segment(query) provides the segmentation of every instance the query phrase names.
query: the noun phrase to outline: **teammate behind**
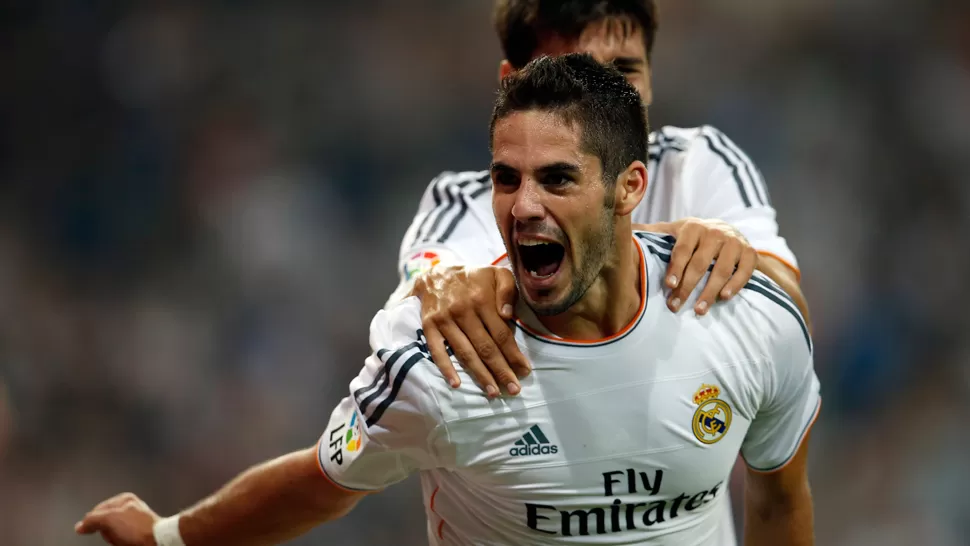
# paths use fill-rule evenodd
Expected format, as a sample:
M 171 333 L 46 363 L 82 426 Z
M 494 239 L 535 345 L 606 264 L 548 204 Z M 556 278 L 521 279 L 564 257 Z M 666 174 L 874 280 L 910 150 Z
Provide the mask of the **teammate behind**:
M 723 527 L 726 479 L 740 450 L 749 464 L 747 546 L 812 545 L 812 507 L 805 470 L 806 436 L 820 403 L 807 328 L 792 301 L 775 285 L 759 274 L 732 300 L 702 317 L 666 311 L 663 279 L 672 238 L 633 230 L 630 216 L 646 191 L 646 123 L 639 96 L 620 73 L 583 54 L 539 59 L 504 82 L 492 118 L 494 209 L 508 254 L 508 265 L 521 287 L 516 340 L 535 365 L 519 397 L 489 399 L 474 385 L 450 389 L 432 362 L 420 329 L 420 302 L 414 297 L 376 315 L 370 330 L 374 352 L 338 407 L 317 447 L 291 454 L 249 470 L 207 500 L 173 518 L 160 519 L 138 498 L 124 494 L 99 505 L 76 526 L 79 533 L 99 533 L 116 546 L 234 544 L 268 544 L 290 539 L 316 525 L 344 515 L 363 497 L 420 472 L 431 544 L 584 544 L 733 545 L 733 533 Z
M 682 310 L 695 286 L 702 286 L 701 294 L 691 300 L 694 311 L 703 315 L 719 299 L 730 299 L 749 279 L 756 267 L 777 282 L 795 300 L 806 319 L 809 310 L 800 289 L 795 257 L 780 233 L 764 181 L 751 160 L 722 132 L 708 126 L 688 129 L 665 127 L 650 135 L 649 156 L 644 155 L 650 182 L 645 195 L 630 217 L 639 228 L 673 235 L 677 238 L 665 281 L 673 289 L 666 302 L 671 310 Z M 498 395 L 500 386 L 513 395 L 520 389 L 516 375 L 527 375 L 529 367 L 504 321 L 512 319 L 511 308 L 516 298 L 515 282 L 507 269 L 488 267 L 505 249 L 492 212 L 490 172 L 443 173 L 428 186 L 413 222 L 403 239 L 399 259 L 401 283 L 390 302 L 415 294 L 422 299 L 422 323 L 433 359 L 454 386 L 459 381 L 444 346 L 445 339 L 463 367 L 490 395 Z M 651 58 L 658 21 L 654 0 L 495 0 L 495 26 L 505 57 L 500 70 L 503 76 L 522 68 L 534 57 L 586 51 L 602 62 L 616 65 L 649 106 L 652 96 Z M 712 260 L 717 260 L 710 276 L 705 277 Z

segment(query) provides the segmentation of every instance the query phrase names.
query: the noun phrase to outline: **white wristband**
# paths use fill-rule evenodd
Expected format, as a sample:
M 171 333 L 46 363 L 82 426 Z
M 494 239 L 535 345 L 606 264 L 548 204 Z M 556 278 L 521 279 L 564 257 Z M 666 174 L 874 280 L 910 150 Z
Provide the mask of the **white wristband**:
M 162 519 L 155 523 L 153 529 L 153 533 L 155 540 L 157 546 L 186 546 L 180 534 L 179 528 L 180 514 Z

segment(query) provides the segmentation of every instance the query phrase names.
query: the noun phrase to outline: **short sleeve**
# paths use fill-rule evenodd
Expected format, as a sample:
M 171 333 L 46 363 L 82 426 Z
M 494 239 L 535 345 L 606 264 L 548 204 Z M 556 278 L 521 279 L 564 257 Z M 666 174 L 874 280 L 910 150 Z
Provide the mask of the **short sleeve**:
M 407 296 L 417 276 L 436 266 L 458 265 L 487 266 L 505 251 L 494 223 L 490 197 L 491 183 L 488 171 L 478 172 L 444 172 L 431 182 L 423 195 L 416 214 L 401 243 L 398 263 L 399 285 L 386 303 L 389 307 Z
M 692 140 L 684 169 L 683 180 L 692 187 L 688 197 L 691 216 L 720 219 L 736 227 L 759 252 L 771 255 L 781 260 L 798 273 L 797 261 L 786 240 L 780 235 L 776 212 L 772 205 L 764 179 L 752 161 L 739 147 L 720 131 L 710 126 L 701 127 Z
M 318 445 L 318 458 L 323 471 L 332 482 L 346 489 L 366 491 L 380 490 L 402 480 L 415 471 L 439 467 L 443 464 L 437 447 L 443 440 L 443 429 L 440 409 L 431 391 L 422 387 L 421 367 L 428 363 L 427 349 L 419 338 L 414 322 L 418 320 L 417 299 L 409 299 L 390 310 L 381 310 L 371 324 L 371 342 L 374 353 L 366 359 L 364 368 L 350 384 L 349 395 L 333 410 L 328 426 Z
M 817 417 L 821 402 L 819 381 L 814 371 L 811 341 L 804 321 L 794 304 L 783 291 L 764 276 L 756 275 L 748 286 L 753 290 L 758 291 L 771 319 L 771 324 L 768 328 L 768 355 L 760 404 L 742 446 L 742 456 L 752 469 L 763 472 L 770 472 L 781 469 L 794 455 Z

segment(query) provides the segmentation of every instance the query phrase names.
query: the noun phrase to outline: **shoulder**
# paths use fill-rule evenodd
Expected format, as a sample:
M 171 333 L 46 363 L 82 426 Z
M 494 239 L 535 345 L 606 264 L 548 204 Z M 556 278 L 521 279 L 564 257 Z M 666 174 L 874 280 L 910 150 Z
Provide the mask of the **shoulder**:
M 755 271 L 752 277 L 735 299 L 738 305 L 744 305 L 750 308 L 756 316 L 752 321 L 759 323 L 751 326 L 761 335 L 769 350 L 775 351 L 799 348 L 811 354 L 814 349 L 812 338 L 805 319 L 795 302 L 779 285 L 759 271 Z
M 421 304 L 417 297 L 411 296 L 377 312 L 371 323 L 370 330 L 370 343 L 377 367 L 376 373 L 391 376 L 400 383 L 421 383 L 427 380 L 429 373 L 436 373 L 437 369 L 433 365 L 421 322 Z M 442 377 L 438 372 L 437 377 Z
M 420 201 L 416 215 L 402 244 L 402 254 L 415 247 L 442 245 L 458 233 L 457 237 L 461 238 L 463 230 L 471 229 L 473 233 L 478 233 L 483 228 L 492 227 L 490 191 L 492 186 L 489 171 L 467 171 L 461 172 L 445 171 L 434 178 L 428 185 Z M 470 223 L 465 220 L 469 218 L 475 219 Z
M 684 128 L 671 126 L 665 126 L 650 134 L 649 150 L 651 161 L 656 157 L 661 158 L 669 156 L 711 157 L 732 162 L 742 159 L 750 161 L 745 153 L 722 131 L 711 125 Z
M 378 312 L 371 324 L 370 341 L 376 364 L 386 372 L 375 370 L 376 374 L 385 373 L 389 378 L 387 383 L 399 382 L 404 390 L 419 390 L 423 395 L 430 396 L 438 406 L 450 406 L 452 397 L 451 388 L 433 361 L 422 326 L 420 301 L 417 297 L 411 296 Z M 467 388 L 472 393 L 479 393 L 474 381 L 463 369 L 454 357 L 450 348 L 445 347 L 462 382 L 461 390 Z
M 364 370 L 351 382 L 350 392 L 368 427 L 374 425 L 389 413 L 393 415 L 422 414 L 431 421 L 439 422 L 441 414 L 437 398 L 427 385 L 434 383 L 433 379 L 436 369 L 432 363 L 426 340 L 421 329 L 419 300 L 415 297 L 409 297 L 378 312 L 371 323 L 370 332 L 371 355 L 365 362 Z M 438 373 L 439 381 L 445 382 Z
M 664 127 L 651 136 L 650 160 L 657 165 L 657 180 L 670 176 L 684 193 L 689 204 L 690 215 L 695 216 L 724 218 L 728 215 L 749 209 L 757 209 L 759 216 L 751 221 L 768 220 L 769 224 L 762 228 L 776 231 L 770 195 L 763 176 L 751 158 L 731 139 L 716 127 L 707 125 L 690 128 Z
M 650 162 L 656 162 L 674 156 L 680 156 L 684 154 L 689 150 L 690 144 L 694 137 L 693 133 L 698 129 L 694 128 L 681 128 L 670 126 L 664 126 L 658 130 L 651 132 L 649 136 L 648 150 Z
M 634 230 L 634 238 L 642 254 L 644 265 L 645 284 L 648 291 L 648 302 L 657 298 L 666 299 L 670 293 L 664 280 L 671 258 L 671 254 L 677 239 L 670 235 L 647 231 Z
M 465 197 L 475 198 L 488 192 L 491 187 L 490 173 L 486 170 L 479 171 L 444 171 L 433 178 L 426 188 L 421 203 L 421 208 L 425 210 L 449 204 Z
M 647 231 L 634 230 L 634 236 L 644 255 L 644 259 L 648 261 L 648 265 L 652 262 L 659 262 L 665 264 L 670 263 L 670 256 L 676 242 L 676 238 L 671 235 Z M 658 268 L 648 267 L 648 271 L 654 271 Z
M 755 271 L 752 277 L 737 296 L 730 301 L 717 304 L 712 309 L 711 316 L 717 320 L 729 321 L 742 320 L 753 341 L 767 345 L 766 350 L 783 346 L 799 345 L 807 349 L 810 354 L 813 350 L 813 343 L 805 320 L 794 301 L 779 285 L 759 271 Z M 663 277 L 676 241 L 674 236 L 646 231 L 634 231 L 635 237 L 640 245 L 647 263 L 651 286 L 663 286 Z M 696 297 L 698 290 L 691 297 Z

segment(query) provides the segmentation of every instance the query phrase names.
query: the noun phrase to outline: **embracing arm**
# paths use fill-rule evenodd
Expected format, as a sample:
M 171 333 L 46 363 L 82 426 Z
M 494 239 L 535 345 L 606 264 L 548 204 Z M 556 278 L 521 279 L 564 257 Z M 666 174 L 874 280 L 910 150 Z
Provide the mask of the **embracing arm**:
M 799 284 L 799 276 L 795 259 L 784 238 L 780 236 L 776 212 L 771 203 L 763 177 L 749 157 L 725 135 L 713 127 L 705 126 L 680 135 L 688 147 L 679 182 L 685 205 L 679 210 L 686 218 L 671 222 L 663 222 L 639 227 L 675 236 L 677 240 L 671 256 L 667 285 L 672 291 L 668 304 L 674 311 L 685 302 L 714 259 L 715 263 L 706 285 L 697 299 L 694 310 L 702 315 L 718 299 L 730 299 L 747 283 L 756 268 L 781 286 L 795 302 L 804 316 L 808 318 L 808 306 Z
M 529 363 L 516 344 L 510 324 L 517 293 L 511 273 L 501 268 L 488 267 L 504 250 L 504 245 L 494 243 L 498 239 L 487 193 L 490 188 L 489 172 L 476 173 L 444 173 L 431 182 L 423 196 L 416 215 L 401 244 L 399 258 L 400 283 L 385 305 L 386 309 L 411 296 L 417 296 L 422 302 L 422 326 L 434 363 L 453 387 L 460 386 L 460 379 L 446 348 L 446 342 L 462 366 L 490 396 L 497 396 L 502 387 L 512 394 L 519 393 L 519 378 L 529 374 Z
M 715 266 L 697 302 L 704 302 L 704 309 L 697 309 L 701 314 L 718 299 L 727 300 L 738 292 L 750 278 L 753 271 L 758 270 L 776 282 L 795 302 L 811 329 L 811 324 L 807 300 L 801 289 L 798 271 L 791 265 L 769 252 L 760 250 L 757 246 L 758 242 L 750 243 L 738 229 L 724 221 L 715 219 L 686 218 L 671 222 L 662 222 L 651 224 L 635 224 L 634 229 L 668 234 L 677 237 L 666 276 L 668 287 L 673 289 L 670 300 L 686 301 L 688 297 L 706 272 L 711 260 L 715 260 Z

